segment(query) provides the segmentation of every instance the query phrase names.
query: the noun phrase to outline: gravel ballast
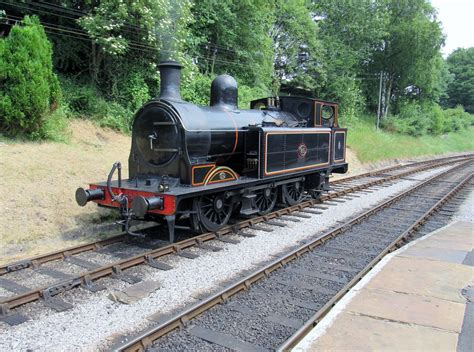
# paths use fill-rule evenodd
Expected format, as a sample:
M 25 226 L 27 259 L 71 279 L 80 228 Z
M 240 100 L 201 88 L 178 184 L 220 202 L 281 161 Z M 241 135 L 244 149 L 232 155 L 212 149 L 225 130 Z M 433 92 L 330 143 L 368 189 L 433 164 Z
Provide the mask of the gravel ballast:
M 273 256 L 296 245 L 301 241 L 342 221 L 414 185 L 416 180 L 422 180 L 445 170 L 445 168 L 410 176 L 410 180 L 403 180 L 391 186 L 367 194 L 359 193 L 360 197 L 330 207 L 322 213 L 296 223 L 288 222 L 288 226 L 283 228 L 275 227 L 273 232 L 253 231 L 257 236 L 252 238 L 239 238 L 242 242 L 236 245 L 224 244 L 221 252 L 206 252 L 199 249 L 200 257 L 193 260 L 177 257 L 170 261 L 175 269 L 168 271 L 162 271 L 149 269 L 141 271 L 143 280 L 158 280 L 161 284 L 161 288 L 146 298 L 130 305 L 113 302 L 107 298 L 107 292 L 100 292 L 93 294 L 84 291 L 84 297 L 77 302 L 72 291 L 61 297 L 75 305 L 73 309 L 60 313 L 50 312 L 18 326 L 11 327 L 1 323 L 0 328 L 1 339 L 0 350 L 23 350 L 32 349 L 36 351 L 69 350 L 94 350 L 107 347 L 116 335 L 140 330 L 146 327 L 150 322 L 147 317 L 159 311 L 164 314 L 193 302 L 193 297 L 214 290 L 223 281 L 238 277 L 243 271 L 256 268 L 259 264 L 274 259 Z M 117 286 L 127 287 L 129 284 L 121 283 Z

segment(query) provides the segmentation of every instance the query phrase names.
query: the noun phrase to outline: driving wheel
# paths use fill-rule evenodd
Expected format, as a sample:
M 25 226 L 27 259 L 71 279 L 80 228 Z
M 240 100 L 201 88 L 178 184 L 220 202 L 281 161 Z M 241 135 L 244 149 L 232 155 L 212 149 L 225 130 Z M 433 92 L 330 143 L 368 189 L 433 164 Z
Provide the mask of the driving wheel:
M 304 187 L 302 182 L 298 181 L 295 182 L 282 185 L 282 190 L 283 200 L 286 204 L 290 206 L 295 205 L 301 202 L 303 198 L 304 194 Z
M 277 193 L 277 188 L 268 187 L 257 191 L 256 204 L 259 210 L 258 214 L 263 215 L 267 214 L 272 211 L 276 203 L 277 199 L 278 191 Z
M 195 228 L 201 228 L 202 231 L 208 231 L 213 232 L 219 230 L 227 224 L 230 218 L 232 211 L 232 202 L 231 198 L 227 198 L 225 193 L 216 193 L 218 194 L 205 195 L 195 199 L 194 204 L 194 208 L 193 221 Z

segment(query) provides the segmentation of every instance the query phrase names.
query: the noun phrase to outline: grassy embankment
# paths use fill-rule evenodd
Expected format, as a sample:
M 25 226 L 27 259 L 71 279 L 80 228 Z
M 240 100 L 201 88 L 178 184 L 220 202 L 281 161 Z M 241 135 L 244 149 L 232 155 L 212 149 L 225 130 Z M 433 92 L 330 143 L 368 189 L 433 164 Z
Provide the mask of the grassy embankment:
M 349 124 L 348 145 L 356 154 L 358 158 L 362 163 L 382 160 L 399 159 L 404 159 L 412 157 L 426 156 L 454 152 L 461 152 L 474 151 L 474 127 L 472 126 L 463 131 L 437 136 L 427 136 L 416 137 L 383 131 L 376 131 L 373 118 L 362 117 L 357 122 Z

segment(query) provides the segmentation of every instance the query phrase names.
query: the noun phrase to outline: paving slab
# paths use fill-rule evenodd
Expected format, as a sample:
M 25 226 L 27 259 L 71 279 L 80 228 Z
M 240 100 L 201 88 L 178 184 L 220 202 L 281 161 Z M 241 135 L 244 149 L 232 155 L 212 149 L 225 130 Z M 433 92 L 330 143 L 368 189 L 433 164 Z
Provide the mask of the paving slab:
M 436 237 L 427 241 L 422 241 L 415 245 L 419 248 L 435 248 L 448 249 L 464 251 L 469 252 L 473 248 L 474 244 L 471 244 L 466 241 L 455 240 L 447 238 L 440 238 Z
M 402 323 L 422 325 L 423 326 L 437 328 L 459 333 L 461 330 L 465 308 L 465 304 L 445 300 L 432 297 L 427 297 L 375 289 L 362 289 L 359 294 L 355 296 L 345 309 L 348 312 L 401 322 Z
M 421 326 L 388 321 L 365 316 L 356 315 L 348 313 L 342 313 L 337 318 L 333 325 L 328 329 L 326 333 L 314 342 L 307 350 L 310 351 L 428 351 L 432 352 L 437 351 L 452 351 L 456 350 L 458 335 L 455 333 L 443 331 Z M 294 351 L 298 351 L 297 347 Z
M 474 247 L 474 223 L 463 221 L 459 221 L 461 222 L 456 222 L 449 225 L 449 231 L 443 230 L 435 234 L 434 238 L 429 238 L 429 240 L 435 239 L 436 240 L 448 240 L 454 242 L 459 242 L 468 244 Z
M 415 246 L 406 250 L 406 251 L 399 255 L 399 257 L 417 257 L 445 262 L 455 263 L 462 264 L 470 250 L 463 250 L 443 248 L 431 247 L 426 246 L 426 247 Z
M 367 288 L 372 289 L 381 289 L 398 292 L 438 298 L 460 303 L 464 303 L 465 299 L 460 292 L 462 288 L 467 286 L 474 278 L 474 267 L 459 264 L 436 261 L 427 259 L 408 257 L 395 256 L 390 261 L 383 269 L 379 275 L 377 275 L 368 283 Z

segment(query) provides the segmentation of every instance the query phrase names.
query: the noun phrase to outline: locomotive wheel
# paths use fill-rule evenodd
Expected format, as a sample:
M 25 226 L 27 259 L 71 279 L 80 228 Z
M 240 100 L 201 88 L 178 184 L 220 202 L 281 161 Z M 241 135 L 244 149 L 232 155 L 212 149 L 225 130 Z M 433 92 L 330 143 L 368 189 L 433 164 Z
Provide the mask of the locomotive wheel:
M 267 214 L 272 211 L 277 201 L 278 189 L 276 188 L 267 187 L 257 192 L 256 203 L 257 206 L 259 210 L 258 214 L 263 215 Z
M 226 198 L 225 193 L 219 193 L 217 194 L 205 195 L 200 197 L 195 200 L 194 207 L 196 214 L 193 215 L 193 224 L 199 224 L 202 231 L 216 231 L 225 226 L 229 220 L 233 210 L 233 206 L 231 198 Z
M 302 182 L 297 181 L 292 183 L 282 185 L 282 190 L 283 200 L 286 204 L 290 206 L 295 205 L 301 202 L 303 198 L 304 194 L 304 187 Z

